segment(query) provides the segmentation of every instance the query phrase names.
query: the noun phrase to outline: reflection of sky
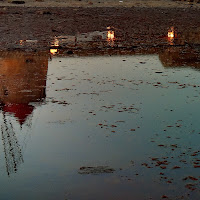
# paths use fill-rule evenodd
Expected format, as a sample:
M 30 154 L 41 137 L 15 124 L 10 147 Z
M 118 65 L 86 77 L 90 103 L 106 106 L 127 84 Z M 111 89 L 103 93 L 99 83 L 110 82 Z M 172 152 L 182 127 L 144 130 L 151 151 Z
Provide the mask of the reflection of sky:
M 198 100 L 195 96 L 199 94 L 192 84 L 200 85 L 199 73 L 190 69 L 168 69 L 164 68 L 156 55 L 142 56 L 120 56 L 68 58 L 55 58 L 49 61 L 46 104 L 36 108 L 33 115 L 35 125 L 31 127 L 32 138 L 24 156 L 25 163 L 16 176 L 15 180 L 9 182 L 6 177 L 0 178 L 1 191 L 6 191 L 7 197 L 18 194 L 16 183 L 21 189 L 25 185 L 23 196 L 32 199 L 44 196 L 48 199 L 58 199 L 69 191 L 79 199 L 83 191 L 79 188 L 83 188 L 93 197 L 101 192 L 95 186 L 104 187 L 106 191 L 103 195 L 115 192 L 118 194 L 127 182 L 121 179 L 120 187 L 116 184 L 106 184 L 107 188 L 103 185 L 109 181 L 118 182 L 114 176 L 120 177 L 121 173 L 131 176 L 137 172 L 139 173 L 138 179 L 134 176 L 133 181 L 128 183 L 130 188 L 126 193 L 130 197 L 136 195 L 142 194 L 163 184 L 159 182 L 150 182 L 160 173 L 160 169 L 149 169 L 141 168 L 141 163 L 146 161 L 151 157 L 170 156 L 172 151 L 168 148 L 161 149 L 158 144 L 163 143 L 169 145 L 176 143 L 181 147 L 174 152 L 174 157 L 189 147 L 195 149 L 199 147 L 197 134 L 199 125 L 195 120 L 199 113 L 198 106 Z M 90 166 L 107 165 L 116 169 L 123 168 L 122 172 L 118 171 L 112 175 L 94 176 L 83 176 L 77 175 L 77 170 L 82 166 Z M 173 175 L 175 180 L 181 180 L 183 173 L 192 172 L 190 167 L 184 169 L 182 173 Z M 168 128 L 167 133 L 163 131 L 169 125 L 175 125 L 178 120 L 183 120 L 181 128 Z M 173 188 L 179 187 L 180 191 L 186 190 L 179 181 Z M 167 186 L 166 189 L 159 190 L 155 199 L 163 192 L 170 190 Z M 125 109 L 132 106 L 137 109 L 130 112 Z M 130 160 L 134 160 L 136 167 L 130 167 Z M 185 89 L 179 89 L 183 83 L 188 85 Z M 94 189 L 95 195 L 90 191 L 88 185 Z M 166 134 L 172 137 L 172 139 L 166 139 Z M 108 125 L 102 128 L 98 124 Z M 129 130 L 136 128 L 135 133 Z M 169 160 L 174 164 L 175 160 Z M 151 143 L 152 137 L 155 142 Z M 13 190 L 11 194 L 7 191 Z M 69 105 L 64 104 L 65 100 Z M 195 133 L 190 132 L 195 129 Z
M 59 58 L 53 59 L 50 63 L 49 74 L 53 74 L 49 78 L 48 83 L 49 89 L 47 98 L 52 97 L 56 100 L 65 99 L 71 104 L 62 109 L 58 104 L 53 106 L 47 105 L 47 109 L 43 118 L 46 122 L 50 122 L 49 127 L 51 127 L 55 132 L 59 122 L 61 142 L 58 137 L 53 143 L 53 133 L 51 133 L 52 144 L 59 144 L 55 151 L 57 152 L 66 150 L 66 154 L 63 153 L 68 161 L 66 167 L 72 170 L 77 169 L 81 166 L 94 165 L 107 165 L 117 168 L 121 166 L 126 167 L 130 160 L 135 160 L 136 163 L 144 160 L 153 155 L 156 156 L 165 155 L 165 150 L 160 150 L 156 145 L 160 143 L 172 144 L 174 141 L 166 141 L 165 136 L 161 134 L 163 130 L 168 125 L 175 124 L 178 119 L 182 119 L 184 124 L 194 123 L 192 119 L 198 115 L 195 105 L 198 101 L 194 96 L 199 93 L 192 87 L 186 89 L 187 95 L 182 89 L 177 89 L 178 85 L 170 83 L 176 81 L 187 84 L 199 84 L 199 75 L 190 69 L 179 71 L 179 69 L 164 69 L 161 64 L 157 56 L 149 56 L 117 57 L 92 57 L 73 59 L 75 58 Z M 177 137 L 181 137 L 181 141 L 174 138 L 177 144 L 189 147 L 188 140 L 192 143 L 194 149 L 199 147 L 194 135 L 187 136 L 193 125 L 187 126 L 183 125 L 184 129 L 172 129 L 167 132 L 172 138 L 174 133 Z M 132 105 L 140 110 L 134 114 L 126 112 L 118 112 L 119 108 Z M 155 146 L 149 142 L 156 133 L 160 134 L 157 138 Z M 162 87 L 156 88 L 153 84 L 157 82 L 162 82 Z M 102 129 L 97 125 L 100 123 L 109 125 Z M 186 74 L 192 74 L 193 80 L 185 78 Z M 107 109 L 101 106 L 108 106 L 115 105 L 114 109 Z M 65 88 L 71 89 L 66 91 L 54 91 Z M 136 132 L 131 133 L 130 128 L 136 128 Z M 125 123 L 115 123 L 119 120 L 125 120 Z M 116 129 L 109 127 L 113 124 L 117 125 Z M 157 74 L 156 71 L 162 71 L 164 74 Z M 49 120 L 48 117 L 51 110 L 53 111 Z M 113 129 L 117 133 L 110 133 Z M 64 161 L 57 161 L 65 165 Z M 194 126 L 198 127 L 197 121 Z M 191 113 L 193 117 L 188 117 Z M 60 60 L 62 64 L 58 65 Z M 58 66 L 57 69 L 52 66 Z M 62 80 L 56 80 L 57 77 Z M 53 123 L 56 119 L 57 123 Z

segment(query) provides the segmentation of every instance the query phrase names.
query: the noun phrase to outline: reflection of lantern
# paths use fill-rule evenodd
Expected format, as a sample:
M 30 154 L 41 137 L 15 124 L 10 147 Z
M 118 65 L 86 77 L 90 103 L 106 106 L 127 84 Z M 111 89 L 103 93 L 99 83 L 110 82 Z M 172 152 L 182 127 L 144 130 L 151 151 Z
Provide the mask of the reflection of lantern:
M 55 55 L 58 51 L 58 49 L 50 49 L 50 53 L 53 55 Z

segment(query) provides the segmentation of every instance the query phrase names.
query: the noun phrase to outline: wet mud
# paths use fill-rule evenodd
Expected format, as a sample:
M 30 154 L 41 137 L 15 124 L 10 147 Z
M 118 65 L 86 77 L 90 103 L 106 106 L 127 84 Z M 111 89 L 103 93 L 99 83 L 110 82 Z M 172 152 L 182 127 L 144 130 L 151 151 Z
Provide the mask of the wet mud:
M 0 39 L 1 49 L 5 50 L 7 49 L 20 48 L 20 44 L 24 41 L 26 41 L 26 48 L 40 49 L 49 47 L 54 37 L 65 36 L 75 36 L 78 34 L 85 34 L 97 31 L 101 32 L 105 31 L 107 27 L 115 27 L 116 37 L 120 43 L 115 45 L 119 47 L 130 48 L 136 46 L 142 46 L 146 45 L 151 46 L 163 45 L 167 44 L 162 37 L 166 37 L 166 33 L 170 27 L 175 27 L 177 31 L 179 40 L 182 40 L 177 44 L 199 44 L 199 31 L 200 15 L 199 9 L 195 8 L 143 8 L 139 8 L 135 7 L 131 8 L 116 7 L 108 8 L 53 8 L 11 7 L 0 7 L 0 31 L 1 37 Z M 92 48 L 100 48 L 98 43 L 94 43 Z M 92 40 L 99 42 L 99 38 L 97 37 Z

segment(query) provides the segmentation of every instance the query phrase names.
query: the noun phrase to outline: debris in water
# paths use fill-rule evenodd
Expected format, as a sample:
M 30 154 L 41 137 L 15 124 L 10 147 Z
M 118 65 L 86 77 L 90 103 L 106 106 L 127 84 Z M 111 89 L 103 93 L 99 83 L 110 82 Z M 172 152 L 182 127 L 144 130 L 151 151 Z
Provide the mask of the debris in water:
M 107 166 L 98 166 L 96 167 L 80 167 L 79 172 L 77 173 L 82 174 L 97 174 L 95 175 L 99 174 L 108 173 L 112 173 L 116 170 Z

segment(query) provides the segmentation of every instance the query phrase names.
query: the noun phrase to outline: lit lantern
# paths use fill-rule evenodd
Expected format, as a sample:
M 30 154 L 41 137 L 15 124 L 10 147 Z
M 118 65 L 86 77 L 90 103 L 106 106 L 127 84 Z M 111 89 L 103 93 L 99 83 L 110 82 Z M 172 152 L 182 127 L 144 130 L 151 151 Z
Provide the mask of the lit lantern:
M 114 31 L 111 30 L 111 27 L 107 27 L 108 31 L 107 32 L 107 41 L 110 46 L 114 46 L 115 35 Z
M 168 38 L 174 38 L 174 31 L 173 26 L 168 32 Z
M 172 26 L 168 31 L 168 40 L 171 46 L 172 45 L 173 45 L 174 40 L 175 36 L 174 26 L 173 28 Z
M 107 39 L 110 40 L 114 40 L 114 31 L 109 30 L 107 33 Z
M 59 47 L 59 40 L 55 37 L 53 42 L 51 46 L 52 46 L 52 49 L 50 49 L 50 53 L 53 55 L 55 55 L 58 51 L 57 47 Z
M 59 46 L 59 40 L 55 38 L 53 46 Z

